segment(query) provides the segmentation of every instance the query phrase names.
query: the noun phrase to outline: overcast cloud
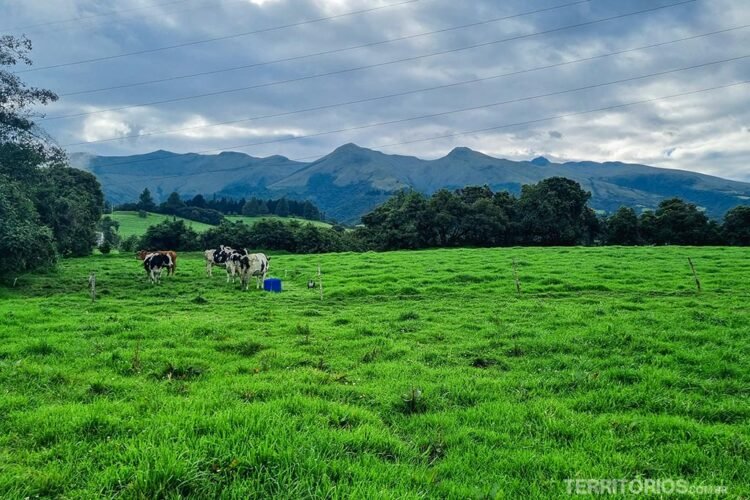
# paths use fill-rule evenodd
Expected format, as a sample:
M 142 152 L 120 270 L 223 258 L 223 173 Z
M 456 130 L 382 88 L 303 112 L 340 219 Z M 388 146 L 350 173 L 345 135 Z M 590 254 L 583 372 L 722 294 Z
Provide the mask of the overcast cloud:
M 403 5 L 267 32 L 109 60 L 32 71 L 22 74 L 29 83 L 69 95 L 44 110 L 48 118 L 84 113 L 88 115 L 40 122 L 61 145 L 105 140 L 66 149 L 106 155 L 136 154 L 161 149 L 182 152 L 233 149 L 257 156 L 281 154 L 294 159 L 318 157 L 349 141 L 388 152 L 431 158 L 442 156 L 456 146 L 467 146 L 498 157 L 524 160 L 541 154 L 554 159 L 634 162 L 697 171 L 750 182 L 750 84 L 600 112 L 397 146 L 381 146 L 535 120 L 750 80 L 750 58 L 630 82 L 424 119 L 303 138 L 296 137 L 525 98 L 726 59 L 750 55 L 750 27 L 635 52 L 501 78 L 374 101 L 244 122 L 238 120 L 376 97 L 524 70 L 750 24 L 750 4 L 745 0 L 699 0 L 666 9 L 483 47 L 339 74 L 170 103 L 107 111 L 102 110 L 258 85 L 397 60 L 577 24 L 677 2 L 673 0 L 598 0 L 497 22 L 353 50 L 244 69 L 92 93 L 79 92 L 290 58 L 458 26 L 574 2 L 570 0 L 471 0 L 420 0 Z M 111 3 L 94 0 L 15 0 L 0 3 L 0 29 L 4 33 L 26 33 L 34 43 L 34 68 L 109 56 L 235 34 L 397 3 L 404 0 L 126 0 Z M 249 147 L 236 146 L 268 141 L 280 141 Z M 231 120 L 235 123 L 209 127 L 203 126 Z M 162 135 L 154 132 L 176 129 L 181 131 Z M 139 134 L 153 135 L 109 140 Z M 121 15 L 105 15 L 115 8 Z

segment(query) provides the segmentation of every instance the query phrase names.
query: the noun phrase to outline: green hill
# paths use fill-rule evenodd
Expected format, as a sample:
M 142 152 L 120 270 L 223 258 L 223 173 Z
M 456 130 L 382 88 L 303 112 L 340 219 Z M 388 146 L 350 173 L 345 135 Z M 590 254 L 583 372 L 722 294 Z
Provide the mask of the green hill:
M 125 211 L 118 211 L 107 215 L 120 223 L 119 233 L 124 238 L 133 235 L 143 235 L 148 227 L 155 225 L 165 220 L 172 219 L 174 216 L 154 213 L 148 213 L 146 218 L 140 217 L 137 212 Z M 247 224 L 252 225 L 260 221 L 267 220 L 280 220 L 286 222 L 296 221 L 300 223 L 310 223 L 319 227 L 330 227 L 330 224 L 319 221 L 310 221 L 302 219 L 290 218 L 284 218 L 273 216 L 256 217 L 238 216 L 228 216 L 227 219 L 233 221 L 241 221 Z M 186 224 L 199 233 L 204 232 L 213 226 L 204 223 L 178 217 L 175 218 L 178 220 L 184 220 Z
M 120 224 L 119 232 L 122 237 L 127 237 L 133 235 L 143 235 L 148 227 L 158 224 L 165 220 L 171 220 L 174 216 L 152 213 L 148 213 L 147 217 L 143 218 L 139 216 L 137 212 L 122 211 L 108 214 L 112 219 L 118 221 Z M 186 224 L 198 232 L 203 232 L 212 227 L 211 225 L 178 217 L 175 218 L 178 220 L 184 220 Z
M 251 225 L 264 220 L 280 220 L 284 222 L 298 222 L 302 224 L 310 223 L 311 224 L 318 227 L 331 227 L 331 224 L 320 221 L 313 221 L 304 219 L 288 217 L 290 218 L 283 218 L 276 216 L 263 216 L 259 217 L 239 216 L 227 216 L 226 219 L 233 221 L 241 221 L 247 224 Z

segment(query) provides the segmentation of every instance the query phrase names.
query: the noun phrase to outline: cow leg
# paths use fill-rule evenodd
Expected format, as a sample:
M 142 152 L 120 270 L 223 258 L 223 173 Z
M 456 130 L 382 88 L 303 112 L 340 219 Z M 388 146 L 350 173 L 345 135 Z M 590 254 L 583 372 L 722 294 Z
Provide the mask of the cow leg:
M 267 276 L 266 272 L 263 272 L 262 275 L 258 276 L 258 284 L 257 288 L 260 289 L 262 285 L 265 281 Z

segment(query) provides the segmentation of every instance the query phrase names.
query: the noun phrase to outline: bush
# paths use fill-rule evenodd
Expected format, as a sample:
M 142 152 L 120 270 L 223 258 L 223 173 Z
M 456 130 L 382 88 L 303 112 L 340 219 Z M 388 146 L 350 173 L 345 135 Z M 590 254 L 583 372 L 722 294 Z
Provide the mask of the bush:
M 122 252 L 135 252 L 141 248 L 141 242 L 139 237 L 135 235 L 131 235 L 121 240 L 118 248 Z
M 138 217 L 143 218 L 147 218 L 148 216 L 148 212 L 145 210 L 141 210 L 143 209 L 139 210 L 138 211 Z
M 51 230 L 40 223 L 39 218 L 31 200 L 23 194 L 20 188 L 0 174 L 0 276 L 13 273 L 18 274 L 38 268 L 48 267 L 54 264 L 56 260 L 55 246 Z
M 224 219 L 224 215 L 219 211 L 211 209 L 194 207 L 185 207 L 175 210 L 174 214 L 180 217 L 212 225 L 219 225 Z
M 142 247 L 147 249 L 162 250 L 195 250 L 199 249 L 199 238 L 197 233 L 191 228 L 187 226 L 183 220 L 173 221 L 166 220 L 158 224 L 149 227 L 140 242 Z
M 105 242 L 101 244 L 98 248 L 101 253 L 105 255 L 109 254 L 111 252 L 112 248 L 109 242 L 105 240 Z

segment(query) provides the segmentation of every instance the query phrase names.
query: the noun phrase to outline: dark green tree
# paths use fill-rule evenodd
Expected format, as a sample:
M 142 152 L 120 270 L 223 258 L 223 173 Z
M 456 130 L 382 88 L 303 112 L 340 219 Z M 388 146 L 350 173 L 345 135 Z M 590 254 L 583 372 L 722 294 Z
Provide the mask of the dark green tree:
M 593 240 L 593 234 L 596 229 L 596 216 L 587 204 L 591 194 L 583 189 L 576 181 L 560 177 L 552 177 L 533 185 L 524 185 L 518 202 L 519 226 L 521 240 L 526 244 L 547 246 L 552 245 L 568 245 L 585 244 Z
M 740 246 L 750 246 L 750 206 L 738 206 L 728 211 L 725 215 L 722 229 L 724 238 L 728 244 Z
M 275 211 L 275 215 L 282 217 L 286 217 L 290 215 L 289 203 L 286 198 L 281 198 L 277 204 Z
M 166 220 L 158 224 L 149 227 L 141 240 L 141 248 L 149 250 L 168 250 L 183 251 L 196 250 L 200 248 L 198 234 L 191 228 L 187 226 L 183 220 Z
M 9 216 L 15 227 L 28 227 L 33 224 L 47 226 L 55 241 L 55 246 L 60 253 L 67 255 L 84 255 L 90 252 L 95 242 L 95 228 L 101 214 L 104 203 L 99 184 L 92 174 L 66 167 L 67 160 L 63 151 L 53 143 L 34 121 L 37 116 L 33 110 L 36 106 L 55 101 L 58 97 L 50 91 L 29 87 L 14 73 L 4 69 L 0 69 L 0 174 L 6 187 L 12 186 L 17 192 L 17 198 L 5 198 L 17 200 L 22 209 Z M 17 64 L 31 64 L 28 55 L 32 47 L 29 39 L 10 36 L 0 36 L 0 68 Z M 49 239 L 40 234 L 38 249 L 33 240 L 25 243 L 26 252 L 48 256 L 46 245 Z M 18 241 L 6 241 L 5 245 L 17 246 Z M 20 239 L 24 233 L 13 232 Z
M 52 229 L 58 251 L 65 256 L 87 256 L 96 243 L 96 229 L 102 214 L 104 201 L 100 186 L 97 180 L 91 173 L 63 166 L 52 166 L 40 171 L 40 181 L 34 189 L 34 196 L 41 221 Z
M 162 213 L 168 214 L 172 215 L 178 213 L 176 212 L 186 206 L 184 202 L 181 198 L 179 194 L 175 191 L 170 194 L 165 202 L 161 203 L 159 208 Z
M 242 209 L 242 214 L 246 216 L 254 217 L 262 214 L 261 206 L 264 202 L 254 197 L 245 203 Z M 266 208 L 266 214 L 267 212 L 267 206 Z
M 616 245 L 636 245 L 641 242 L 638 218 L 634 210 L 628 207 L 620 207 L 612 216 L 607 219 L 607 235 L 606 240 L 607 244 Z
M 39 221 L 34 205 L 17 183 L 0 174 L 0 277 L 19 274 L 31 270 L 50 266 L 55 263 L 56 257 L 55 247 L 52 232 Z
M 664 245 L 703 245 L 712 243 L 715 235 L 715 229 L 710 226 L 708 217 L 693 204 L 677 198 L 662 200 L 655 214 L 655 226 L 654 243 Z
M 428 201 L 423 194 L 408 190 L 401 190 L 376 209 L 362 217 L 362 221 L 366 228 L 365 236 L 374 248 L 383 250 L 390 249 L 411 249 L 424 248 L 430 244 L 429 238 L 432 222 L 428 212 Z
M 140 195 L 138 205 L 139 210 L 143 210 L 148 212 L 152 212 L 156 210 L 156 205 L 149 189 L 145 187 L 143 191 Z
M 203 195 L 199 194 L 195 196 L 194 196 L 192 200 L 190 200 L 187 204 L 194 207 L 201 208 L 208 208 L 207 203 Z
M 308 220 L 320 220 L 320 213 L 317 207 L 313 203 L 309 201 L 305 201 L 303 205 L 302 212 L 302 217 Z
M 258 202 L 258 214 L 256 214 L 260 216 L 269 215 L 271 212 L 268 205 L 268 204 L 265 200 L 259 199 Z

